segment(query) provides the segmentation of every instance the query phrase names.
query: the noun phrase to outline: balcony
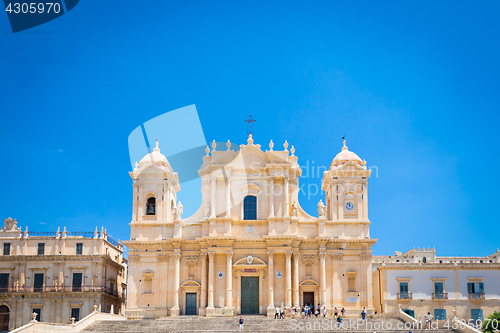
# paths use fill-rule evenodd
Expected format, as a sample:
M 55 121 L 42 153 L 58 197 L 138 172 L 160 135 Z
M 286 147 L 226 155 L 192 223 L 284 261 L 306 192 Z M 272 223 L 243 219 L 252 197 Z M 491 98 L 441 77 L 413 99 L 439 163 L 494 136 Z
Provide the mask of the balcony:
M 397 296 L 398 300 L 411 300 L 412 298 L 412 293 L 398 293 Z
M 484 300 L 485 298 L 485 294 L 483 293 L 469 293 L 469 300 Z
M 442 293 L 433 293 L 432 295 L 432 299 L 435 300 L 447 300 L 448 298 L 448 293 L 444 293 L 444 292 Z
M 0 287 L 0 294 L 7 293 L 33 293 L 37 292 L 42 293 L 78 293 L 101 292 L 113 296 L 120 298 L 125 298 L 125 293 L 121 292 L 118 292 L 118 290 L 103 286 L 85 286 L 58 286 L 26 287 Z

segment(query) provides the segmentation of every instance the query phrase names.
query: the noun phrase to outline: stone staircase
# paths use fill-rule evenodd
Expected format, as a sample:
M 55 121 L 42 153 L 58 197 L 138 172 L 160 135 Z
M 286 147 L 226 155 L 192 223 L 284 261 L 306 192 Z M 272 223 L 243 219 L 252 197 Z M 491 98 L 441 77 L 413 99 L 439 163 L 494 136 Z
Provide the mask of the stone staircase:
M 276 320 L 263 316 L 248 316 L 243 316 L 245 322 L 243 331 L 254 332 L 296 332 L 300 331 L 300 333 L 313 332 L 352 331 L 364 333 L 384 332 L 407 333 L 411 330 L 414 333 L 420 333 L 429 332 L 429 330 L 410 329 L 404 328 L 404 322 L 395 318 L 373 319 L 368 319 L 364 325 L 356 326 L 358 319 L 344 319 L 344 328 L 340 330 L 336 328 L 333 317 L 319 318 L 312 317 L 308 319 L 304 319 L 297 318 L 294 322 L 293 318 L 287 318 L 283 320 Z M 182 316 L 180 317 L 171 317 L 154 320 L 149 319 L 139 320 L 113 321 L 103 321 L 97 322 L 87 327 L 84 331 L 91 332 L 240 332 L 238 324 L 239 316 L 210 318 L 195 316 Z M 432 333 L 453 333 L 452 330 L 441 329 L 439 330 L 433 330 Z M 398 330 L 398 324 L 401 326 Z

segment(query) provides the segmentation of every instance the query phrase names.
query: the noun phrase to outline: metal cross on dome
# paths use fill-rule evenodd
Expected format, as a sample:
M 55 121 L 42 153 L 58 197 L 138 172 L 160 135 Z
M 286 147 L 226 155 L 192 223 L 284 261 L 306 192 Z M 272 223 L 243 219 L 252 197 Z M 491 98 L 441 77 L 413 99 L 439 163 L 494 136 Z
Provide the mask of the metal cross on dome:
M 256 120 L 252 118 L 252 115 L 249 115 L 249 118 L 246 120 L 245 121 L 247 124 L 247 135 L 253 135 L 252 124 L 256 122 Z

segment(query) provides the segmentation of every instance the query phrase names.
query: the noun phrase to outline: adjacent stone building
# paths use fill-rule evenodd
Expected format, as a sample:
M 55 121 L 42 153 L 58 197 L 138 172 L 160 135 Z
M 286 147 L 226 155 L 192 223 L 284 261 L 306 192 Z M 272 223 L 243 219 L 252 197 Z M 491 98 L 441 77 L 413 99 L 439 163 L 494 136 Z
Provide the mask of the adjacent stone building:
M 4 221 L 4 226 L 0 231 L 0 331 L 16 328 L 28 323 L 32 318 L 32 314 L 36 312 L 38 321 L 58 323 L 70 323 L 72 317 L 77 321 L 92 312 L 95 304 L 98 311 L 120 313 L 125 301 L 127 264 L 123 256 L 123 246 L 107 236 L 105 230 L 90 232 L 67 232 L 65 227 L 63 231 L 49 232 L 28 232 L 28 228 L 23 232 L 11 217 Z
M 367 180 L 371 171 L 366 168 L 366 163 L 344 145 L 323 176 L 322 187 L 326 194 L 325 200 L 318 203 L 318 216 L 309 216 L 298 203 L 300 169 L 294 147 L 285 142 L 283 150 L 275 150 L 273 141 L 265 151 L 249 136 L 247 143 L 235 150 L 229 141 L 225 147 L 220 147 L 214 142 L 211 150 L 208 146 L 199 171 L 202 196 L 201 207 L 193 216 L 182 218 L 182 204 L 177 201 L 177 193 L 180 189 L 178 175 L 161 152 L 158 146 L 141 160 L 130 174 L 133 181 L 133 209 L 130 241 L 123 242 L 129 247 L 129 286 L 126 314 L 135 318 L 152 318 L 192 314 L 211 316 L 228 316 L 238 314 L 261 314 L 274 315 L 275 306 L 299 306 L 304 303 L 321 304 L 331 313 L 335 306 L 359 313 L 364 306 L 370 314 L 374 312 L 372 289 L 372 245 L 377 241 L 370 238 L 368 211 Z
M 374 305 L 377 312 L 393 312 L 401 309 L 418 319 L 422 319 L 429 311 L 437 319 L 448 319 L 454 316 L 463 319 L 469 319 L 473 320 L 486 319 L 488 315 L 500 309 L 500 250 L 487 257 L 456 257 L 436 256 L 435 248 L 416 248 L 404 253 L 398 252 L 390 256 L 373 256 L 373 281 Z

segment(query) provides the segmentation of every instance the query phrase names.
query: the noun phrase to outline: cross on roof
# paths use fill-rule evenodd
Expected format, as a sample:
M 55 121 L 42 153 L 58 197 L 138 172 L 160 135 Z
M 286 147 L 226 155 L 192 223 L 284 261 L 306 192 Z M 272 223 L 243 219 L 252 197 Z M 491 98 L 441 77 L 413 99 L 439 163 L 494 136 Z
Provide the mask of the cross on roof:
M 252 124 L 256 122 L 256 120 L 252 118 L 252 115 L 249 115 L 249 118 L 246 120 L 245 121 L 247 124 L 247 135 L 248 135 L 252 134 L 253 136 Z

